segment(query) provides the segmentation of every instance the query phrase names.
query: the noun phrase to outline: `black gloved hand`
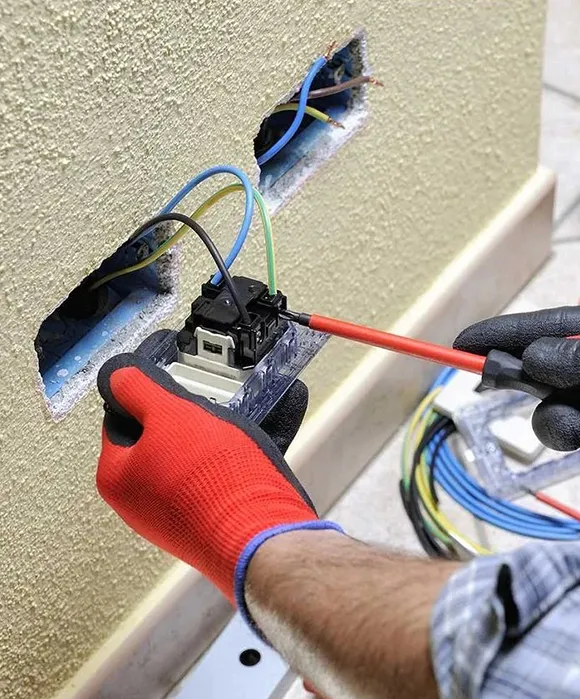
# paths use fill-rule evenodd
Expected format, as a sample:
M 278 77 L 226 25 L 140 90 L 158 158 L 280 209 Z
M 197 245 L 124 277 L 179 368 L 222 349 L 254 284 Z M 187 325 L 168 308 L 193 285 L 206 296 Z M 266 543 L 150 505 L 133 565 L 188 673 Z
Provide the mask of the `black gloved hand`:
M 486 356 L 493 349 L 501 350 L 522 359 L 524 371 L 534 380 L 553 386 L 556 390 L 537 407 L 532 418 L 532 426 L 539 439 L 547 446 L 555 450 L 570 451 L 580 448 L 580 341 L 565 339 L 569 336 L 580 334 L 580 306 L 549 309 L 534 312 L 500 316 L 479 322 L 461 332 L 454 342 L 454 348 Z
M 282 454 L 285 454 L 298 431 L 303 421 L 308 406 L 309 394 L 308 387 L 297 378 L 284 395 L 260 423 L 261 429 L 268 434 Z

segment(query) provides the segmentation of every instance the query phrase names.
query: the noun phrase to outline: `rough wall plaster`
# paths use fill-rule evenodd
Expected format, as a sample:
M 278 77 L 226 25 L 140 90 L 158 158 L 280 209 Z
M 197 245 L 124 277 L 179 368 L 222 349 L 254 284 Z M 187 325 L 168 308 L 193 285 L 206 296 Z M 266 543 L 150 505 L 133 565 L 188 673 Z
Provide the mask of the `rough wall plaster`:
M 473 0 L 457 4 L 444 0 L 354 0 L 221 2 L 160 0 L 80 3 L 75 0 L 4 0 L 0 7 L 0 189 L 1 213 L 0 312 L 3 322 L 0 349 L 0 695 L 17 699 L 41 699 L 51 694 L 101 642 L 169 564 L 168 559 L 132 535 L 97 498 L 93 487 L 102 407 L 94 390 L 63 421 L 52 422 L 37 387 L 33 340 L 41 321 L 53 306 L 193 174 L 212 163 L 233 162 L 256 174 L 251 142 L 263 115 L 302 77 L 312 61 L 331 40 L 345 41 L 356 28 L 366 28 L 370 63 L 387 87 L 369 92 L 371 121 L 325 165 L 276 217 L 280 287 L 291 295 L 293 305 L 387 326 L 424 290 L 446 263 L 507 202 L 536 166 L 543 2 L 531 0 Z M 308 374 L 318 403 L 361 359 L 362 349 L 335 340 Z M 172 320 L 177 322 L 209 266 L 194 239 L 186 241 L 180 305 Z M 242 199 L 223 202 L 206 223 L 223 247 L 236 234 Z M 265 270 L 260 233 L 256 230 L 238 270 L 260 274 Z M 221 181 L 190 197 L 189 209 Z

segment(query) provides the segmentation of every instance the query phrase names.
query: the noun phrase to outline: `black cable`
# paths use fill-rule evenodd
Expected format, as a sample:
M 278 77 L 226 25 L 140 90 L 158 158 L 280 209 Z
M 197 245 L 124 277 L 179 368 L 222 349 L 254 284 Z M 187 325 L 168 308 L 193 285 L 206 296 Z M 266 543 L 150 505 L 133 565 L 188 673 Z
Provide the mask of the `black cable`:
M 429 427 L 423 436 L 414 454 L 410 477 L 409 499 L 408 501 L 411 521 L 421 544 L 428 555 L 443 558 L 449 558 L 448 554 L 425 528 L 419 505 L 419 496 L 416 483 L 416 475 L 422 453 L 428 444 L 445 425 L 448 419 L 442 416 L 434 421 Z
M 415 516 L 411 503 L 410 495 L 405 489 L 402 478 L 399 482 L 399 489 L 401 498 L 406 514 L 412 525 L 416 535 L 423 549 L 428 556 L 433 557 L 439 557 L 439 554 L 431 538 L 423 525 L 423 522 Z
M 131 239 L 137 238 L 142 233 L 148 229 L 163 222 L 170 221 L 178 221 L 192 229 L 202 241 L 208 250 L 223 277 L 224 283 L 228 288 L 234 302 L 240 314 L 242 320 L 245 324 L 250 325 L 251 321 L 249 314 L 243 303 L 236 287 L 221 255 L 215 244 L 207 233 L 198 222 L 186 215 L 175 212 L 170 212 L 165 214 L 160 214 L 151 218 L 139 227 L 132 235 Z
M 438 432 L 445 427 L 450 422 L 449 418 L 440 415 L 428 428 L 425 432 L 414 453 L 410 477 L 411 487 L 415 482 L 416 473 L 420 462 L 421 455 L 430 442 L 434 439 Z
M 405 492 L 404 485 L 401 479 L 399 484 L 400 492 L 404 508 L 409 519 L 412 525 L 420 544 L 427 555 L 431 557 L 444 558 L 449 557 L 441 549 L 427 530 L 421 517 L 417 502 L 411 500 L 411 495 Z
M 431 466 L 429 470 L 429 486 L 431 494 L 435 503 L 438 504 L 439 502 L 435 487 L 435 468 L 436 470 L 438 456 L 441 449 L 450 435 L 456 431 L 456 425 L 449 419 L 447 424 L 443 426 L 438 434 L 433 440 L 437 439 L 436 445 L 430 460 Z

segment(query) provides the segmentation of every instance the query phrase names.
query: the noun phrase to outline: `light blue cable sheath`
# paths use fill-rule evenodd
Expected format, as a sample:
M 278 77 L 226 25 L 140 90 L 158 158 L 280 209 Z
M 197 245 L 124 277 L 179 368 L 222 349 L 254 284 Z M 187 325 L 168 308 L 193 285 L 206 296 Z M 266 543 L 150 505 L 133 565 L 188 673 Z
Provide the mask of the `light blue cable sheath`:
M 527 521 L 535 525 L 540 522 L 570 527 L 576 531 L 580 531 L 580 524 L 574 520 L 544 515 L 491 495 L 474 479 L 466 472 L 448 445 L 444 444 L 439 452 L 446 465 L 450 467 L 452 473 L 465 491 L 477 501 L 483 502 L 487 505 L 493 505 L 497 511 L 512 516 L 521 521 Z M 444 376 L 444 383 L 448 380 L 450 375 Z M 429 446 L 428 451 L 432 454 L 434 450 Z
M 308 72 L 301 88 L 297 111 L 291 125 L 281 138 L 256 160 L 259 166 L 263 165 L 275 156 L 290 140 L 294 136 L 300 125 L 304 116 L 308 98 L 308 94 L 313 81 L 320 70 L 327 62 L 327 58 L 321 55 L 314 63 Z
M 465 489 L 459 481 L 459 474 L 452 461 L 448 461 L 445 457 L 440 457 L 437 464 L 436 478 L 445 491 L 464 508 L 480 519 L 492 525 L 514 533 L 533 538 L 563 540 L 577 539 L 580 533 L 574 527 L 572 522 L 555 518 L 545 518 L 541 515 L 536 516 L 529 510 L 529 518 L 524 518 L 521 514 L 518 518 L 515 512 L 509 513 L 504 513 L 496 506 L 501 504 L 485 497 L 485 493 L 480 493 L 478 499 L 477 494 Z
M 444 445 L 439 454 L 436 469 L 442 468 L 440 481 L 442 486 L 469 511 L 492 524 L 526 536 L 556 539 L 576 539 L 580 534 L 580 524 L 572 520 L 542 515 L 504 500 L 492 496 L 467 474 L 448 446 Z M 442 382 L 446 382 L 450 375 L 445 375 Z
M 234 262 L 244 243 L 251 226 L 254 209 L 254 201 L 252 185 L 246 173 L 234 166 L 228 165 L 217 165 L 204 170 L 184 185 L 166 204 L 159 213 L 163 214 L 171 212 L 184 198 L 192 189 L 205 180 L 218 174 L 231 174 L 237 177 L 243 185 L 245 192 L 245 209 L 243 221 L 238 234 L 230 251 L 224 261 L 227 268 Z M 218 284 L 223 277 L 218 270 L 211 280 L 212 284 Z M 138 240 L 148 233 L 147 230 L 134 240 Z
M 470 504 L 480 504 L 484 507 L 493 508 L 493 512 L 512 517 L 518 521 L 527 523 L 533 526 L 552 525 L 571 527 L 576 531 L 580 530 L 580 524 L 570 520 L 543 515 L 491 495 L 484 489 L 469 475 L 458 461 L 449 445 L 445 444 L 439 449 L 435 475 L 441 464 L 444 468 L 445 485 L 441 482 L 444 488 L 453 490 L 453 497 L 458 496 L 464 503 L 463 496 L 471 498 Z M 456 370 L 447 370 L 443 372 L 432 387 L 435 388 L 446 383 Z M 437 440 L 435 437 L 426 450 L 430 459 L 433 455 Z
M 446 471 L 468 497 L 472 498 L 475 503 L 480 504 L 484 507 L 492 507 L 496 513 L 512 517 L 519 522 L 528 523 L 532 526 L 559 525 L 564 525 L 578 531 L 580 528 L 580 524 L 574 521 L 541 514 L 519 506 L 508 501 L 492 496 L 467 474 L 448 447 L 443 447 L 443 459 Z
M 492 525 L 527 537 L 554 540 L 577 540 L 580 536 L 580 524 L 573 520 L 543 515 L 490 495 L 469 475 L 458 461 L 446 443 L 438 452 L 435 476 L 437 481 L 449 495 L 468 511 L 480 519 Z M 454 370 L 445 370 L 434 383 L 433 388 L 444 385 L 455 372 Z M 435 438 L 427 449 L 428 458 L 432 457 L 437 442 Z
M 555 518 L 552 524 L 542 521 L 540 515 L 536 526 L 531 522 L 521 522 L 514 515 L 502 514 L 494 510 L 493 503 L 480 503 L 450 480 L 450 473 L 453 468 L 450 464 L 444 464 L 442 460 L 437 467 L 442 469 L 439 481 L 444 489 L 468 511 L 480 519 L 492 525 L 514 533 L 533 538 L 560 540 L 568 540 L 577 539 L 580 533 L 562 520 L 563 524 L 559 525 Z

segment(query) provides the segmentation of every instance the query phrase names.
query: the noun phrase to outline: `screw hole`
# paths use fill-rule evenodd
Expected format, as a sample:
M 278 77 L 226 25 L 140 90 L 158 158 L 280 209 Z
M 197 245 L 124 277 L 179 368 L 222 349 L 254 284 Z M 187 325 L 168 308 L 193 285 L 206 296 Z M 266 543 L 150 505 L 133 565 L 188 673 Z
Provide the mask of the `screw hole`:
M 256 665 L 260 662 L 261 658 L 261 654 L 258 650 L 250 648 L 245 650 L 240 653 L 239 660 L 241 664 L 247 667 L 252 667 Z

